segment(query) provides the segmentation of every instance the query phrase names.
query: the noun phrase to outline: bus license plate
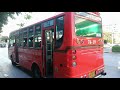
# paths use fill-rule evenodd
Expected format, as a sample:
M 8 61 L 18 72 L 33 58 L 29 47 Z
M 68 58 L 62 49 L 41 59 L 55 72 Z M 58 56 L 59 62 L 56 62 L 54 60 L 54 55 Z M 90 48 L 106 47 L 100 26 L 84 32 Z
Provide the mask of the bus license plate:
M 91 78 L 95 77 L 95 71 L 94 71 L 90 73 L 89 74 L 89 78 Z

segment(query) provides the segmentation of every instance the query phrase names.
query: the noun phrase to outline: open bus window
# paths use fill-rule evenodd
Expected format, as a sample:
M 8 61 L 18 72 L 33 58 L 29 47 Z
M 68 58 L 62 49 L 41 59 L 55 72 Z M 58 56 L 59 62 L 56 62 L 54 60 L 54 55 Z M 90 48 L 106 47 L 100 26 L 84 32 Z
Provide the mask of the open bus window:
M 19 33 L 19 45 L 17 46 L 22 47 L 23 41 L 23 32 L 21 30 Z
M 19 40 L 19 46 L 22 47 L 23 43 L 23 39 L 21 37 Z
M 37 48 L 41 47 L 41 37 L 35 37 L 35 48 Z
M 39 24 L 35 26 L 35 48 L 40 48 L 41 46 L 41 24 Z
M 63 16 L 58 18 L 57 17 L 56 24 L 56 43 L 55 47 L 58 48 L 60 48 L 61 44 L 62 46 L 63 39 L 64 25 L 64 17 Z
M 29 36 L 28 41 L 29 47 L 33 47 L 33 36 L 34 36 L 33 32 L 33 28 L 32 26 L 29 30 L 28 38 Z
M 27 38 L 24 38 L 23 45 L 23 47 L 27 47 Z
M 33 31 L 33 29 L 30 29 L 29 32 L 29 37 L 33 37 L 34 36 Z
M 35 35 L 37 36 L 41 36 L 41 25 L 39 24 L 35 26 Z
M 23 33 L 23 47 L 27 47 L 27 28 Z
M 9 47 L 10 47 L 14 46 L 15 42 L 15 37 L 10 37 L 9 42 Z
M 28 41 L 29 43 L 29 47 L 33 47 L 33 37 L 30 37 Z

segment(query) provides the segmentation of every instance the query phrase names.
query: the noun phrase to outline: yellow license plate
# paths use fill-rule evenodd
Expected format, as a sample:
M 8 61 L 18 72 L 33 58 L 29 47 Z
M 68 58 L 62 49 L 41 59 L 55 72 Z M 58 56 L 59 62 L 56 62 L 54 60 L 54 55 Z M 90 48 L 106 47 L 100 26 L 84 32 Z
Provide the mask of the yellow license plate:
M 95 71 L 89 73 L 89 78 L 91 78 L 95 77 Z

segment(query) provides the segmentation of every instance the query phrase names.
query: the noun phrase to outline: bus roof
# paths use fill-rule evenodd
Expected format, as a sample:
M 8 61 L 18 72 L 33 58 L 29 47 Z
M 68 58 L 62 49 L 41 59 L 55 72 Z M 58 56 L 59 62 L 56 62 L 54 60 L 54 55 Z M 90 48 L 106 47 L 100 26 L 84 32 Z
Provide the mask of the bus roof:
M 24 30 L 22 29 L 28 28 L 35 25 L 42 23 L 51 19 L 53 19 L 60 16 L 65 14 L 67 12 L 58 12 L 57 14 L 44 20 L 42 20 L 33 24 L 30 25 L 17 30 L 11 32 L 10 34 L 15 33 L 17 31 Z M 100 13 L 98 12 L 88 12 L 89 14 L 93 14 L 99 16 L 100 16 Z
M 35 25 L 42 23 L 51 19 L 53 19 L 60 16 L 65 14 L 65 12 L 62 12 L 58 13 L 58 14 L 48 18 L 37 22 L 28 26 L 21 28 L 17 30 L 11 32 L 10 34 L 15 33 L 17 31 L 24 30 L 22 29 L 28 28 Z

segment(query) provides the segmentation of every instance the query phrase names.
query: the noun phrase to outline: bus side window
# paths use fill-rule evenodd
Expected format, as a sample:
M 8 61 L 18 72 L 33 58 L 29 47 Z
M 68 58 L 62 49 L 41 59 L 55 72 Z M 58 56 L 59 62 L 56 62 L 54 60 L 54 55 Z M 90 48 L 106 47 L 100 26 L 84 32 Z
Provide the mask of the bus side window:
M 28 45 L 29 47 L 33 47 L 33 44 L 34 40 L 33 42 L 34 38 L 33 40 L 34 35 L 33 31 L 33 27 L 32 26 L 29 30 L 28 37 Z
M 27 38 L 24 38 L 23 41 L 23 47 L 27 47 Z
M 10 47 L 14 46 L 15 42 L 15 37 L 13 36 L 11 36 L 9 40 L 9 47 Z
M 40 48 L 41 46 L 41 25 L 39 24 L 35 26 L 35 48 Z
M 27 31 L 28 30 L 24 31 L 23 36 L 23 47 L 27 47 Z
M 60 48 L 61 44 L 62 46 L 63 39 L 64 25 L 64 17 L 63 16 L 56 19 L 56 43 L 55 48 Z
M 13 43 L 13 46 L 15 46 L 15 43 Z
M 23 43 L 23 33 L 24 32 L 20 31 L 19 36 L 19 45 L 17 46 L 22 47 Z
M 16 36 L 16 46 L 19 46 L 19 31 L 18 34 Z

